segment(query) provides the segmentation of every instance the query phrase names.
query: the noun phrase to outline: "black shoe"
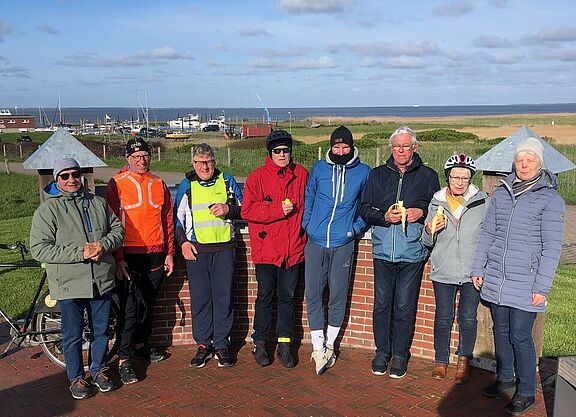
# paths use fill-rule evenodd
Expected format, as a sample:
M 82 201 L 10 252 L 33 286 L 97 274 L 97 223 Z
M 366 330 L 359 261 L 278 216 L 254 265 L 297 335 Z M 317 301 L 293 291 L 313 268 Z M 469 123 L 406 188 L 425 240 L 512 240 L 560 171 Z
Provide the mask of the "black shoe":
M 490 398 L 499 398 L 506 394 L 512 395 L 516 387 L 516 381 L 506 382 L 497 381 L 492 384 L 488 386 L 483 389 L 483 395 Z
M 132 364 L 130 360 L 126 360 L 119 365 L 119 372 L 122 383 L 126 385 L 132 384 L 138 382 L 139 380 L 135 372 Z
M 271 361 L 269 356 L 266 350 L 266 343 L 263 341 L 254 341 L 254 345 L 252 353 L 257 364 L 263 367 L 270 365 Z
M 79 400 L 89 398 L 91 395 L 89 385 L 84 378 L 80 377 L 74 379 L 70 384 L 69 389 L 74 399 Z
M 135 356 L 146 359 L 153 363 L 159 362 L 163 360 L 167 357 L 166 352 L 158 349 L 150 345 L 147 344 L 142 347 L 137 349 L 135 347 L 134 352 Z
M 102 368 L 96 375 L 92 377 L 92 384 L 98 387 L 100 392 L 108 392 L 114 390 L 116 387 L 114 383 L 108 377 L 104 372 L 109 368 Z
M 212 348 L 209 348 L 204 345 L 199 345 L 197 352 L 195 356 L 191 361 L 189 366 L 196 368 L 200 368 L 204 367 L 206 363 L 209 359 L 213 357 Z
M 510 403 L 505 406 L 504 411 L 509 414 L 514 416 L 518 416 L 522 414 L 531 408 L 535 405 L 535 397 L 527 397 L 516 395 Z
M 387 355 L 385 355 L 377 353 L 373 359 L 371 365 L 372 373 L 376 375 L 385 375 L 387 371 L 388 366 L 388 362 Z
M 390 370 L 390 377 L 395 379 L 399 379 L 404 377 L 406 375 L 407 369 L 407 361 L 403 359 L 399 358 L 392 358 L 392 364 Z
M 288 368 L 292 368 L 296 365 L 294 357 L 290 350 L 290 343 L 286 342 L 279 342 L 277 348 L 277 356 L 281 363 L 283 367 Z
M 217 349 L 216 352 L 216 357 L 218 361 L 218 366 L 221 367 L 230 367 L 234 366 L 234 362 L 230 356 L 229 351 L 226 347 L 225 349 Z

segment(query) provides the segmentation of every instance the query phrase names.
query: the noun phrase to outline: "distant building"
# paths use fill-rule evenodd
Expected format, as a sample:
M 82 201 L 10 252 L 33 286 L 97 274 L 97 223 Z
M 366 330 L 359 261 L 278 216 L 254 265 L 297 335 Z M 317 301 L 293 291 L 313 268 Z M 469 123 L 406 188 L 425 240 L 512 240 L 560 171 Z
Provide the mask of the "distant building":
M 15 115 L 11 114 L 10 110 L 0 109 L 0 132 L 33 132 L 35 129 L 35 116 L 29 115 L 20 115 L 22 114 Z

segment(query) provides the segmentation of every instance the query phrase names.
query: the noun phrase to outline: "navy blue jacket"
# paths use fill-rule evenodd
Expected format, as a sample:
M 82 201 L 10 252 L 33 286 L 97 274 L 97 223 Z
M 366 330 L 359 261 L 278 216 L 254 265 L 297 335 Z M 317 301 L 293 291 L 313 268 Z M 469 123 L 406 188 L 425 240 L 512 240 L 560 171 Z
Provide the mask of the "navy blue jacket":
M 372 232 L 373 248 L 373 257 L 392 262 L 420 262 L 427 258 L 428 252 L 421 240 L 421 236 L 429 204 L 435 192 L 440 189 L 438 175 L 434 170 L 424 165 L 418 154 L 414 153 L 412 162 L 403 174 L 400 173 L 392 157 L 387 160 L 386 164 L 375 168 L 371 172 L 363 194 L 360 209 L 361 215 L 369 225 L 373 226 Z M 421 208 L 425 214 L 416 222 L 406 224 L 406 233 L 403 232 L 401 224 L 390 224 L 384 220 L 384 215 L 389 207 L 402 199 L 405 208 Z

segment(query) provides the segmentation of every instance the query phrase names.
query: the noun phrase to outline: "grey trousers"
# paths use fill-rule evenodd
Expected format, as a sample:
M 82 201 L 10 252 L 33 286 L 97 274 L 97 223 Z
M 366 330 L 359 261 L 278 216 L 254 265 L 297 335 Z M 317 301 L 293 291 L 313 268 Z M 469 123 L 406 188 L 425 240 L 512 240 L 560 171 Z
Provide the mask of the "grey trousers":
M 328 317 L 328 324 L 333 327 L 341 327 L 344 318 L 352 268 L 354 249 L 354 240 L 338 248 L 325 248 L 308 240 L 305 250 L 305 293 L 307 305 L 308 322 L 310 330 L 324 330 L 324 318 L 323 293 L 327 284 L 329 288 Z

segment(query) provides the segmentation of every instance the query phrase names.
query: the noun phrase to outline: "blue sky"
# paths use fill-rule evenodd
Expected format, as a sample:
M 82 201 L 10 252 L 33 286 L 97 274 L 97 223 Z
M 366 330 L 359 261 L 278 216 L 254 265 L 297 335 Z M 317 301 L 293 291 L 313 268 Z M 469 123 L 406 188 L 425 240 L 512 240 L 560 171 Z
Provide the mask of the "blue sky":
M 20 0 L 2 2 L 0 18 L 0 108 L 18 107 L 55 106 L 60 92 L 63 107 L 137 106 L 146 94 L 149 107 L 259 107 L 257 91 L 269 107 L 456 105 L 576 102 L 576 7 L 573 0 L 464 0 L 446 1 L 424 0 L 229 0 L 183 1 L 113 0 Z

